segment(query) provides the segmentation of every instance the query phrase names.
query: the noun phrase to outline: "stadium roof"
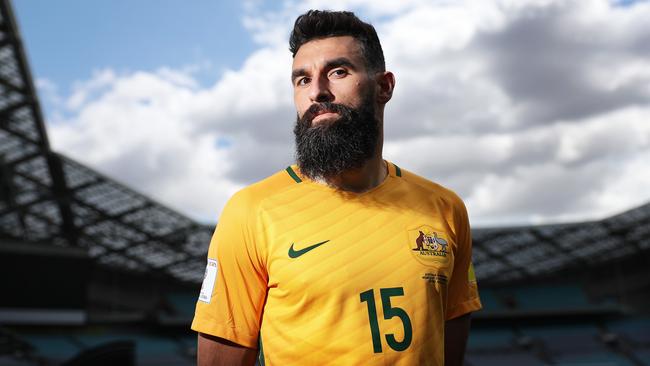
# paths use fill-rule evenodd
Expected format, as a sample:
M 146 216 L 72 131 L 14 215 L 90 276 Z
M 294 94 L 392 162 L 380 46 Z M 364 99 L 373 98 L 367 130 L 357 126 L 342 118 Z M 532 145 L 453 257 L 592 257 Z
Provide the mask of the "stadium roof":
M 473 260 L 478 278 L 488 282 L 500 283 L 537 278 L 575 267 L 595 266 L 601 263 L 633 256 L 650 249 L 650 203 L 604 220 L 578 223 L 506 228 L 480 229 L 473 230 L 474 241 Z
M 101 174 L 50 149 L 40 108 L 18 30 L 8 0 L 0 0 L 0 236 L 31 242 L 39 242 L 62 247 L 81 247 L 99 263 L 138 272 L 162 273 L 183 282 L 199 283 L 203 276 L 207 248 L 213 228 L 200 224 Z M 474 242 L 474 263 L 477 276 L 483 283 L 501 283 L 544 276 L 578 265 L 591 265 L 617 258 L 632 256 L 650 248 L 650 204 L 604 220 L 584 223 L 473 230 Z
M 60 246 L 75 246 L 85 248 L 89 255 L 101 263 L 121 267 L 135 271 L 163 271 L 178 280 L 197 282 L 203 278 L 205 256 L 212 229 L 196 222 L 124 186 L 69 158 L 54 152 L 50 149 L 39 104 L 16 23 L 8 0 L 1 0 L 0 8 L 0 235 L 32 242 L 45 242 Z

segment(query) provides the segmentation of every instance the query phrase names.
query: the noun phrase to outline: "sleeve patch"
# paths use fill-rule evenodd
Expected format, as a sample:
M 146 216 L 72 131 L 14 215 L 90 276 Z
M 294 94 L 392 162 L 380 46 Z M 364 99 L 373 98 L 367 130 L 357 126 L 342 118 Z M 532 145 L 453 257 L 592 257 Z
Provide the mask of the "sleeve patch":
M 471 261 L 468 270 L 468 281 L 471 283 L 475 283 L 477 282 L 475 274 L 474 267 L 472 262 Z
M 201 289 L 200 291 L 199 300 L 209 304 L 211 300 L 213 292 L 217 274 L 217 261 L 214 259 L 208 259 L 207 264 Z

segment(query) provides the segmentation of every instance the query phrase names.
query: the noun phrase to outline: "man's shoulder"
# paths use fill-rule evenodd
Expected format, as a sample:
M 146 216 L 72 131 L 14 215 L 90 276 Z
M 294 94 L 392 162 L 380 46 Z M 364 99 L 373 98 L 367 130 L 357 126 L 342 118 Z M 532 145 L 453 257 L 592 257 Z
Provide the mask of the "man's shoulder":
M 436 197 L 453 205 L 464 207 L 462 199 L 452 190 L 438 183 L 421 176 L 403 168 L 399 168 L 401 178 L 410 185 L 412 185 L 412 188 L 422 194 Z
M 249 207 L 254 206 L 258 206 L 263 200 L 280 193 L 290 188 L 300 182 L 300 178 L 296 175 L 293 167 L 290 166 L 285 169 L 279 171 L 261 180 L 247 186 L 236 192 L 230 199 L 231 203 L 235 203 L 241 206 L 241 205 Z

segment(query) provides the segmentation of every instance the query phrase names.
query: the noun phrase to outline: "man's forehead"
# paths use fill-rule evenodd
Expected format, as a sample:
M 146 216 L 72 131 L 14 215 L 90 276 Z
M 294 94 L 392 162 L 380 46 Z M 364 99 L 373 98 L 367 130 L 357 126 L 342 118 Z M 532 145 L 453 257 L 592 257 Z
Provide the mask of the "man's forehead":
M 293 69 L 298 68 L 307 67 L 313 64 L 325 63 L 330 59 L 344 57 L 353 62 L 363 63 L 363 57 L 360 42 L 351 36 L 336 36 L 331 37 L 315 39 L 305 43 L 298 50 L 293 60 Z

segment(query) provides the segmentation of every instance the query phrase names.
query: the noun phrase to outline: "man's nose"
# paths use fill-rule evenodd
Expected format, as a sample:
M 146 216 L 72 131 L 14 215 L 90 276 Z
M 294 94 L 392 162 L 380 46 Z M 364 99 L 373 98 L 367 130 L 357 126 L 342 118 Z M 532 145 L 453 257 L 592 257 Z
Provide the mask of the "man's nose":
M 325 77 L 318 77 L 313 80 L 310 86 L 309 97 L 312 102 L 329 102 L 333 101 L 334 97 L 329 88 L 329 80 Z

